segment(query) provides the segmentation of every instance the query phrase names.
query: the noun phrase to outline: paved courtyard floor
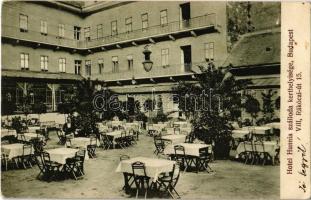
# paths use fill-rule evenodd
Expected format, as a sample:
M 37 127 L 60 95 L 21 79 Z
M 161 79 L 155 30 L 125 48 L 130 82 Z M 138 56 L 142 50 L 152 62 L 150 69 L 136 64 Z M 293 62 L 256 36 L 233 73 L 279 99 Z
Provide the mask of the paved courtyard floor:
M 137 145 L 124 149 L 104 150 L 100 148 L 97 149 L 97 158 L 85 161 L 85 170 L 86 174 L 82 180 L 73 180 L 53 181 L 49 183 L 35 179 L 39 171 L 37 165 L 30 169 L 12 170 L 2 172 L 1 179 L 1 188 L 2 196 L 6 197 L 31 198 L 126 198 L 130 197 L 122 191 L 123 181 L 123 174 L 114 172 L 119 162 L 119 155 L 126 154 L 132 157 L 139 156 L 156 157 L 153 153 L 154 150 L 153 139 L 147 136 L 141 135 Z M 216 171 L 212 173 L 201 172 L 197 173 L 193 172 L 182 172 L 176 188 L 182 198 L 186 198 L 190 199 L 194 198 L 223 199 L 250 199 L 254 198 L 267 199 L 279 199 L 279 166 L 255 166 L 228 160 L 217 160 L 209 165 Z M 62 147 L 56 143 L 58 141 L 56 133 L 51 133 L 47 148 Z

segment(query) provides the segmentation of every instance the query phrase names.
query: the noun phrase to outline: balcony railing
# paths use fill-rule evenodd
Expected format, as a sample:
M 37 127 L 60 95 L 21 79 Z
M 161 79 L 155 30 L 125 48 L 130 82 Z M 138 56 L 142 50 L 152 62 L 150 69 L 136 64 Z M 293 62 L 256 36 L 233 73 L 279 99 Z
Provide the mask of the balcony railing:
M 140 29 L 129 32 L 120 33 L 116 35 L 111 35 L 96 39 L 93 39 L 89 41 L 85 41 L 85 47 L 94 47 L 96 46 L 112 44 L 120 42 L 135 40 L 163 35 L 184 31 L 190 30 L 198 28 L 208 27 L 212 27 L 216 25 L 216 13 L 210 14 L 193 18 L 183 21 L 177 21 L 165 24 L 166 25 L 160 25 L 149 27 L 145 29 Z
M 21 40 L 31 41 L 34 42 L 48 44 L 62 47 L 75 48 L 80 48 L 82 49 L 113 44 L 127 41 L 131 41 L 151 38 L 152 37 L 157 37 L 175 33 L 208 27 L 214 27 L 216 23 L 216 14 L 212 13 L 214 14 L 210 14 L 189 19 L 190 20 L 172 22 L 164 25 L 160 25 L 149 27 L 145 29 L 141 29 L 135 30 L 130 32 L 120 33 L 116 35 L 111 35 L 96 39 L 93 39 L 89 41 L 81 40 L 76 40 L 68 38 L 61 38 L 56 35 L 49 34 L 43 35 L 38 31 L 29 30 L 26 32 L 21 32 L 19 27 L 14 26 L 5 24 L 2 25 L 2 37 L 6 37 Z
M 120 81 L 125 80 L 150 78 L 165 77 L 171 77 L 183 75 L 190 75 L 196 73 L 200 72 L 199 71 L 197 66 L 204 63 L 189 63 L 187 64 L 180 64 L 170 65 L 165 67 L 161 66 L 155 66 L 148 72 L 147 73 L 144 69 L 142 65 L 141 68 L 135 68 L 135 70 L 124 70 L 116 72 L 111 72 L 100 74 L 92 75 L 92 79 L 95 79 L 107 81 Z
M 47 34 L 48 35 L 43 35 L 39 32 L 30 30 L 27 30 L 27 32 L 21 32 L 19 27 L 12 26 L 8 25 L 2 25 L 2 37 L 14 38 L 15 39 L 30 41 L 34 41 L 40 43 L 48 44 L 52 45 L 57 46 L 72 48 L 78 48 L 78 41 L 73 39 L 65 38 L 61 38 L 55 35 Z

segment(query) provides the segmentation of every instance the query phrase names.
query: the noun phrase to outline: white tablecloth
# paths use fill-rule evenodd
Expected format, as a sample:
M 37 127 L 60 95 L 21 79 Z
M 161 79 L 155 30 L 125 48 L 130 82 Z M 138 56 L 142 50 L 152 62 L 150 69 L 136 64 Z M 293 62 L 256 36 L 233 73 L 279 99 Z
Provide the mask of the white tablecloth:
M 174 147 L 176 145 L 180 145 L 184 147 L 185 149 L 185 154 L 188 155 L 195 156 L 199 156 L 199 149 L 204 148 L 209 148 L 209 152 L 211 152 L 211 145 L 207 144 L 188 143 L 180 143 L 178 144 L 172 144 L 167 146 L 164 150 L 164 154 L 168 155 L 173 154 L 175 154 Z
M 250 131 L 245 129 L 238 129 L 236 130 L 232 130 L 232 137 L 235 138 L 244 138 L 244 136 L 250 133 Z
M 16 130 L 12 129 L 1 129 L 1 137 L 8 136 L 17 136 Z
M 71 143 L 72 146 L 77 147 L 81 147 L 86 149 L 89 144 L 90 146 L 90 138 L 84 137 L 78 137 L 70 139 Z
M 264 148 L 264 152 L 270 153 L 268 154 L 273 158 L 275 157 L 276 153 L 276 149 L 280 148 L 276 141 L 264 141 L 263 144 Z M 236 158 L 238 158 L 240 153 L 244 152 L 246 147 L 246 150 L 250 151 L 255 150 L 255 146 L 253 144 L 253 148 L 251 142 L 247 142 L 244 148 L 244 144 L 242 141 L 238 146 L 236 152 L 237 150 Z M 263 152 L 263 148 L 261 147 L 256 145 L 256 151 L 261 152 Z M 257 144 L 259 144 L 258 142 Z
M 184 143 L 185 141 L 186 135 L 167 135 L 160 137 L 164 140 L 170 141 L 172 144 Z
M 146 175 L 151 178 L 152 178 L 154 182 L 158 179 L 159 174 L 165 172 L 170 172 L 173 170 L 173 166 L 175 162 L 176 161 L 172 161 L 163 159 L 159 159 L 143 157 L 136 157 L 128 160 L 124 160 L 120 162 L 116 170 L 116 172 L 119 172 L 133 173 L 132 167 L 132 163 L 139 161 L 144 163 L 145 165 Z M 138 172 L 138 173 L 142 170 L 139 170 Z M 140 174 L 140 175 L 144 175 L 142 174 Z
M 75 157 L 75 155 L 78 150 L 79 149 L 67 148 L 58 148 L 54 149 L 48 150 L 47 151 L 50 155 L 50 160 L 61 164 L 65 164 L 67 158 L 71 158 Z
M 1 145 L 1 150 L 3 154 L 8 155 L 8 158 L 11 159 L 18 156 L 22 156 L 23 154 L 23 148 L 24 144 L 18 143 L 13 143 L 15 144 L 11 144 Z M 32 154 L 34 152 L 33 148 L 32 150 Z
M 43 137 L 45 136 L 34 133 L 25 133 L 21 134 L 18 134 L 17 139 L 21 140 L 21 135 L 24 135 L 25 136 L 25 140 L 28 141 L 30 141 L 32 139 L 38 138 L 42 140 L 45 138 Z
M 183 127 L 187 126 L 188 122 L 184 121 L 176 121 L 178 122 L 174 122 L 174 125 L 182 126 Z
M 265 126 L 270 127 L 274 129 L 280 129 L 280 122 L 275 122 L 271 123 L 265 124 Z
M 191 127 L 181 127 L 180 130 L 180 134 L 187 134 L 185 135 L 191 134 L 189 133 L 193 130 L 192 129 Z
M 36 130 L 40 130 L 41 129 L 40 126 L 28 126 L 28 132 L 31 133 L 36 133 Z
M 251 133 L 256 134 L 269 134 L 271 133 L 271 129 L 273 128 L 266 126 L 249 126 L 241 128 L 244 130 L 249 130 Z

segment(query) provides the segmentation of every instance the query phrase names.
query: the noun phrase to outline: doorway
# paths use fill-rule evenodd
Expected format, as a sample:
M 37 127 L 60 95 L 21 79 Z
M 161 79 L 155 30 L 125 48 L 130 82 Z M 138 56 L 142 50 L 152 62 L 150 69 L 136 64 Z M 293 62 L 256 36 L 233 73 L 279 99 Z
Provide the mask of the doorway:
M 190 6 L 190 2 L 182 4 L 180 4 L 180 16 L 181 26 L 184 27 L 189 27 L 190 25 L 191 11 Z
M 187 46 L 183 46 L 179 47 L 181 48 L 181 58 L 182 70 L 185 72 L 190 70 L 191 68 L 192 60 L 191 45 L 185 45 Z

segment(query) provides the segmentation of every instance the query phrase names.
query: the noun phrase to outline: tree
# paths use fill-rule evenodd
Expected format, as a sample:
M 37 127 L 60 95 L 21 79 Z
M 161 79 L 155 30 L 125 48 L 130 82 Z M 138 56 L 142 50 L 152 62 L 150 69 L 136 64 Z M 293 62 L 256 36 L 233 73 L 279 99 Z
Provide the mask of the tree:
M 250 114 L 252 118 L 252 123 L 254 126 L 254 118 L 255 120 L 258 116 L 259 111 L 260 113 L 260 105 L 258 100 L 252 96 L 250 95 L 246 95 L 246 100 L 243 106 L 244 107 L 246 112 Z
M 193 124 L 196 137 L 203 140 L 207 143 L 215 142 L 215 156 L 219 158 L 228 156 L 230 150 L 229 145 L 231 128 L 228 124 L 228 121 L 236 118 L 236 111 L 241 108 L 241 96 L 240 91 L 246 88 L 246 87 L 249 82 L 244 80 L 235 80 L 234 76 L 230 73 L 228 68 L 216 68 L 214 63 L 210 62 L 205 66 L 199 66 L 201 73 L 197 75 L 198 83 L 187 83 L 181 82 L 173 90 L 179 99 L 179 108 L 184 112 L 188 112 L 189 116 L 193 116 L 191 121 Z
M 271 122 L 271 121 L 274 116 L 274 107 L 272 98 L 276 93 L 276 91 L 272 91 L 271 89 L 264 93 L 262 92 L 263 108 L 262 110 L 265 118 L 265 122 Z

